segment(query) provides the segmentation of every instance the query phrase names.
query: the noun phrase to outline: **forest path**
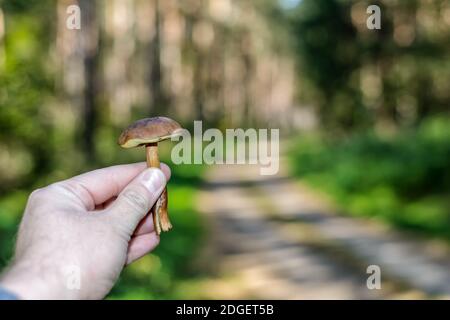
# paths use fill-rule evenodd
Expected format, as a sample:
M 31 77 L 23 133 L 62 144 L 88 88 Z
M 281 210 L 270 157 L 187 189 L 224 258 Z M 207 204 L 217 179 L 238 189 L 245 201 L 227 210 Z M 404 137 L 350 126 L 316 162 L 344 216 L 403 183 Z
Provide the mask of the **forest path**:
M 243 165 L 220 165 L 212 167 L 207 176 L 206 185 L 200 196 L 201 210 L 208 218 L 211 226 L 210 243 L 206 256 L 216 276 L 205 289 L 213 298 L 311 299 L 367 299 L 390 298 L 450 298 L 450 259 L 449 248 L 440 242 L 419 240 L 374 221 L 340 216 L 334 213 L 334 209 L 325 200 L 291 177 L 286 170 L 286 161 L 281 161 L 279 174 L 272 176 L 261 176 L 257 166 Z M 369 265 L 378 265 L 381 270 L 381 289 L 368 290 L 366 282 L 369 275 L 366 271 Z

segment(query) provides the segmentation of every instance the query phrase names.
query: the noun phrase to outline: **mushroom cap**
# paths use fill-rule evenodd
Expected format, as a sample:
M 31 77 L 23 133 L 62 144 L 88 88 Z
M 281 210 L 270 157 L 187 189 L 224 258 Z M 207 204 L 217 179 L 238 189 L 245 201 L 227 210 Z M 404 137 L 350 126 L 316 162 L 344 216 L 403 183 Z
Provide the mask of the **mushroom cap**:
M 119 145 L 124 148 L 130 148 L 143 145 L 150 143 L 154 143 L 171 138 L 173 136 L 180 135 L 182 127 L 175 121 L 166 117 L 153 117 L 139 120 L 127 127 L 121 134 L 118 140 Z

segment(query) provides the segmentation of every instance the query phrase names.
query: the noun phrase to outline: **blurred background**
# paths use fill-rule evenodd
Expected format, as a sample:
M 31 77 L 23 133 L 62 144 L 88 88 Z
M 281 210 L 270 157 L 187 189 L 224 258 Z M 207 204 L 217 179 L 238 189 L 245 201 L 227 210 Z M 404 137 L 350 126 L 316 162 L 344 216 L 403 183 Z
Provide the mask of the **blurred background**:
M 255 166 L 172 165 L 169 206 L 175 230 L 162 236 L 160 247 L 125 270 L 109 299 L 241 298 L 338 299 L 375 298 L 450 298 L 450 50 L 450 3 L 444 0 L 347 1 L 343 0 L 98 0 L 0 1 L 0 268 L 10 260 L 17 227 L 29 193 L 34 189 L 97 167 L 144 160 L 144 150 L 121 150 L 115 142 L 122 129 L 138 118 L 166 114 L 190 129 L 194 120 L 204 120 L 203 128 L 279 128 L 282 137 L 280 174 L 262 177 Z M 366 7 L 376 3 L 381 9 L 381 30 L 368 30 Z M 381 267 L 382 289 L 369 290 L 366 284 L 369 264 Z M 74 4 L 81 8 L 81 30 L 67 29 L 68 7 Z M 163 158 L 170 164 L 171 141 L 163 144 Z

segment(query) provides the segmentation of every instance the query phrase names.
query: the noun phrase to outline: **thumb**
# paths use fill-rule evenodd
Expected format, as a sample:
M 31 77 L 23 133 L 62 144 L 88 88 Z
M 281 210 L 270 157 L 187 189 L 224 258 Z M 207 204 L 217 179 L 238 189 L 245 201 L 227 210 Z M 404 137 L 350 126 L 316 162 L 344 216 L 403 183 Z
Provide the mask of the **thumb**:
M 154 168 L 147 169 L 138 176 L 121 192 L 111 208 L 108 209 L 110 217 L 127 230 L 131 234 L 135 229 L 140 221 L 150 210 L 161 194 L 166 184 L 166 178 L 164 174 L 160 169 Z

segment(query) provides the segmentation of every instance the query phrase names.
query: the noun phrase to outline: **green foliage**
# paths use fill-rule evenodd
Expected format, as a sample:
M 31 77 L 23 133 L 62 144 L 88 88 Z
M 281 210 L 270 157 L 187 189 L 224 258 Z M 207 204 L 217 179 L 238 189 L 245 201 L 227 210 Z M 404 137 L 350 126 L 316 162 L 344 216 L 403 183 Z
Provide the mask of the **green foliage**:
M 289 16 L 296 41 L 296 51 L 300 67 L 299 71 L 302 76 L 302 83 L 309 88 L 303 92 L 303 99 L 314 101 L 318 108 L 320 117 L 324 124 L 329 125 L 336 123 L 344 127 L 355 127 L 364 125 L 367 120 L 361 100 L 361 94 L 352 78 L 353 73 L 360 65 L 359 50 L 356 31 L 349 18 L 351 3 L 333 0 L 320 0 L 316 1 L 304 0 L 296 11 Z
M 22 213 L 26 202 L 27 196 L 26 192 L 14 190 L 10 192 L 7 196 L 0 198 L 0 270 L 6 265 L 11 257 L 14 246 L 15 236 Z
M 4 48 L 5 58 L 0 65 L 0 145 L 9 154 L 21 154 L 25 160 L 22 166 L 17 166 L 17 173 L 9 172 L 0 175 L 7 183 L 0 185 L 0 192 L 12 186 L 24 186 L 39 175 L 47 173 L 51 170 L 54 150 L 53 139 L 53 127 L 50 120 L 48 107 L 44 104 L 45 98 L 53 93 L 53 87 L 51 73 L 46 69 L 47 50 L 52 32 L 49 32 L 50 25 L 43 16 L 35 13 L 51 14 L 51 7 L 41 7 L 29 5 L 30 2 L 5 2 L 5 13 L 12 16 L 6 15 L 6 33 L 4 41 Z
M 450 234 L 449 174 L 450 144 L 448 119 L 437 119 L 424 123 L 415 131 L 406 131 L 393 138 L 383 138 L 374 134 L 355 134 L 356 130 L 367 129 L 389 120 L 399 124 L 416 125 L 431 115 L 448 112 L 449 94 L 448 24 L 445 20 L 445 0 L 375 1 L 382 6 L 383 30 L 369 32 L 352 21 L 352 10 L 359 1 L 327 0 L 302 0 L 295 9 L 283 10 L 276 0 L 246 2 L 267 18 L 253 24 L 232 17 L 214 29 L 219 44 L 207 52 L 200 51 L 191 39 L 186 39 L 181 52 L 181 65 L 161 70 L 184 70 L 193 77 L 194 104 L 208 106 L 208 112 L 217 113 L 221 129 L 229 127 L 229 110 L 221 110 L 223 95 L 244 94 L 246 85 L 259 95 L 265 92 L 252 89 L 254 80 L 270 80 L 274 87 L 285 83 L 290 87 L 290 77 L 283 79 L 270 64 L 266 75 L 261 67 L 274 55 L 297 57 L 298 69 L 295 81 L 299 87 L 299 104 L 315 106 L 322 131 L 333 134 L 338 130 L 354 133 L 345 141 L 327 138 L 301 139 L 292 154 L 296 174 L 333 196 L 341 207 L 352 214 L 378 217 L 395 224 L 446 237 Z M 98 61 L 100 83 L 92 99 L 96 105 L 90 117 L 83 108 L 84 92 L 77 92 L 70 102 L 60 83 L 62 70 L 59 63 L 56 22 L 57 0 L 0 0 L 0 6 L 5 18 L 5 35 L 0 41 L 0 220 L 0 267 L 5 266 L 12 253 L 15 234 L 29 193 L 34 189 L 94 168 L 145 160 L 143 149 L 121 150 L 115 142 L 122 126 L 135 119 L 148 116 L 148 105 L 134 106 L 130 112 L 114 114 L 116 106 L 109 105 L 108 86 L 124 85 L 134 77 L 144 77 L 151 55 L 145 50 L 127 59 L 126 70 L 132 77 L 120 80 L 108 62 L 111 57 L 126 56 L 130 47 L 119 34 L 101 26 Z M 195 209 L 196 188 L 201 184 L 202 166 L 172 166 L 173 174 L 169 186 L 170 205 L 175 231 L 162 236 L 161 245 L 152 253 L 126 269 L 109 298 L 175 298 L 180 290 L 179 283 L 196 273 L 189 267 L 203 237 L 201 220 Z M 410 44 L 400 45 L 394 40 L 395 27 L 412 27 L 416 35 Z M 185 34 L 192 38 L 193 22 L 209 21 L 200 10 L 187 10 Z M 82 127 L 93 121 L 89 138 L 94 141 L 92 150 L 83 145 Z M 132 97 L 138 92 L 153 89 L 156 83 L 139 83 L 139 88 L 128 88 Z M 170 141 L 160 146 L 161 160 L 169 163 Z M 100 22 L 106 7 L 99 2 L 97 13 Z M 169 105 L 166 111 L 176 119 L 178 110 Z M 173 53 L 163 63 L 172 63 L 174 50 L 162 50 Z M 165 80 L 181 76 L 174 73 L 162 76 Z M 369 86 L 363 86 L 363 75 L 369 78 Z M 198 114 L 198 110 L 184 110 L 182 119 L 189 112 Z M 274 109 L 253 110 L 254 115 Z M 73 53 L 84 55 L 80 45 Z M 173 96 L 174 100 L 186 97 L 182 94 Z M 287 114 L 276 115 L 288 119 L 292 113 Z M 246 106 L 257 109 L 261 105 Z
M 304 0 L 295 8 L 286 12 L 285 17 L 290 23 L 294 49 L 297 58 L 300 89 L 300 97 L 302 101 L 315 107 L 322 125 L 329 131 L 349 131 L 369 128 L 380 121 L 387 121 L 399 126 L 419 123 L 427 116 L 448 111 L 449 97 L 447 88 L 449 81 L 449 66 L 448 62 L 449 42 L 445 40 L 449 35 L 449 30 L 444 19 L 431 18 L 429 25 L 416 16 L 441 17 L 444 2 L 439 0 L 426 2 L 416 0 L 402 1 L 371 1 Z M 366 9 L 371 3 L 381 6 L 381 30 L 368 30 L 366 26 L 367 16 Z M 369 78 L 377 80 L 370 82 L 364 82 Z
M 343 141 L 339 141 L 321 138 L 310 138 L 300 139 L 291 154 L 293 167 L 296 174 L 319 189 L 329 193 L 343 210 L 358 215 L 378 217 L 399 226 L 408 227 L 450 239 L 450 134 L 448 129 L 450 122 L 448 118 L 436 118 L 427 121 L 416 131 L 406 131 L 389 138 L 383 138 L 375 134 L 355 135 Z

